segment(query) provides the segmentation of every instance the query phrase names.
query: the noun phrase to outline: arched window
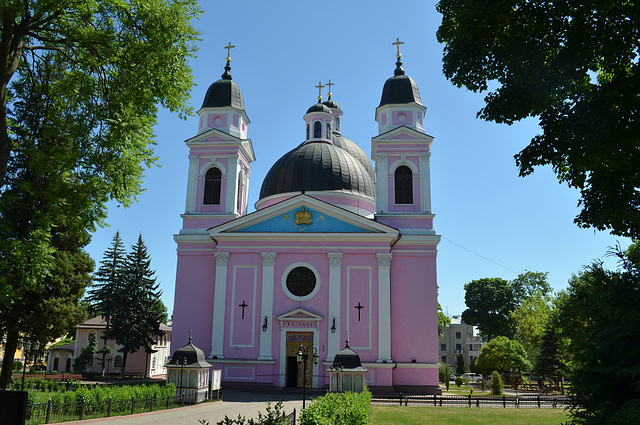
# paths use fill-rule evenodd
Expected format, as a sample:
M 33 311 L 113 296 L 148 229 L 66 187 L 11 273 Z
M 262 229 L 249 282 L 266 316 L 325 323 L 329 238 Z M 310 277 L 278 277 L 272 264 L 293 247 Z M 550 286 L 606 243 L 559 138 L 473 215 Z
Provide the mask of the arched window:
M 243 174 L 241 171 L 238 176 L 237 189 L 237 201 L 236 210 L 239 212 L 243 211 L 242 210 L 242 199 L 244 194 L 243 191 Z
M 114 359 L 114 367 L 122 367 L 122 365 L 123 359 L 121 355 L 116 355 Z
M 322 136 L 321 131 L 322 133 L 322 126 L 320 121 L 315 121 L 314 124 L 314 138 L 321 138 Z
M 332 134 L 331 127 L 331 126 L 328 122 L 326 125 L 326 139 L 332 140 L 331 139 Z
M 222 175 L 221 171 L 217 168 L 213 167 L 206 172 L 204 186 L 203 204 L 210 205 L 220 205 L 221 187 L 221 179 Z
M 309 140 L 310 136 L 310 126 L 311 125 L 307 124 L 306 129 L 306 140 Z
M 413 204 L 413 178 L 411 169 L 405 165 L 401 165 L 396 169 L 394 174 L 395 186 L 395 204 Z

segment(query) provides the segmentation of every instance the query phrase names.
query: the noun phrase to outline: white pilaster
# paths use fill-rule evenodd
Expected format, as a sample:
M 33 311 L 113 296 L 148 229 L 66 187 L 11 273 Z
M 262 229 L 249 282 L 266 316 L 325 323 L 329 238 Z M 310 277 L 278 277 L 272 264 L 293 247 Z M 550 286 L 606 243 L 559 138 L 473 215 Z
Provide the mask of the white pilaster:
M 238 161 L 239 157 L 238 154 L 230 154 L 229 158 L 227 174 L 225 206 L 229 213 L 232 214 L 236 211 L 236 197 L 238 194 L 237 181 L 238 183 Z
M 187 195 L 185 209 L 185 213 L 190 214 L 195 213 L 196 203 L 197 194 L 196 194 L 198 179 L 198 161 L 199 157 L 196 155 L 189 155 L 188 183 L 187 184 Z
M 430 178 L 430 160 L 431 152 L 424 152 L 420 154 L 420 184 L 421 190 L 420 194 L 421 204 L 421 212 L 431 213 L 431 201 Z
M 264 252 L 261 253 L 263 261 L 262 282 L 261 321 L 260 326 L 264 323 L 265 317 L 267 318 L 267 330 L 263 331 L 260 327 L 260 352 L 257 360 L 272 360 L 272 337 L 274 328 L 276 323 L 273 317 L 274 272 L 276 253 L 270 253 Z
M 391 362 L 391 329 L 390 292 L 390 269 L 392 253 L 377 253 L 378 265 L 378 298 L 379 302 L 378 311 L 379 316 L 378 331 L 378 357 L 377 362 Z
M 214 294 L 214 304 L 212 334 L 212 344 L 211 357 L 216 357 L 220 359 L 224 358 L 223 353 L 225 321 L 226 290 L 227 282 L 227 272 L 229 252 L 215 252 L 216 264 L 216 268 Z
M 387 153 L 377 153 L 376 158 L 376 173 L 377 203 L 377 212 L 388 211 L 389 207 L 388 198 L 388 183 L 389 179 L 388 176 Z
M 329 298 L 327 330 L 328 332 L 328 340 L 327 361 L 333 361 L 335 355 L 340 349 L 340 307 L 341 299 L 340 295 L 341 291 L 341 262 L 343 257 L 343 253 L 328 253 L 329 261 Z M 331 333 L 331 328 L 335 319 L 335 333 Z

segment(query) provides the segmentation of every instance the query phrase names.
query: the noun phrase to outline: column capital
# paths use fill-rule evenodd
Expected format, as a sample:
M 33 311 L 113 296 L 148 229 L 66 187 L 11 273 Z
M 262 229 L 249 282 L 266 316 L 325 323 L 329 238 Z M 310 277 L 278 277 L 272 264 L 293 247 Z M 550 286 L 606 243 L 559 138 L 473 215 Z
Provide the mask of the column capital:
M 276 253 L 274 252 L 262 252 L 261 254 L 263 261 L 263 266 L 273 266 L 275 263 Z
M 431 152 L 424 152 L 420 153 L 420 159 L 424 161 L 426 161 L 430 160 L 431 154 Z
M 332 266 L 340 266 L 342 261 L 343 255 L 343 253 L 327 253 L 329 260 L 329 265 Z
M 230 252 L 216 252 L 214 253 L 216 260 L 216 265 L 223 266 L 224 266 L 228 265 L 229 253 Z
M 195 164 L 199 158 L 199 155 L 188 155 L 189 162 Z
M 384 267 L 390 267 L 391 263 L 392 255 L 391 253 L 377 253 L 376 256 L 377 254 L 378 265 Z

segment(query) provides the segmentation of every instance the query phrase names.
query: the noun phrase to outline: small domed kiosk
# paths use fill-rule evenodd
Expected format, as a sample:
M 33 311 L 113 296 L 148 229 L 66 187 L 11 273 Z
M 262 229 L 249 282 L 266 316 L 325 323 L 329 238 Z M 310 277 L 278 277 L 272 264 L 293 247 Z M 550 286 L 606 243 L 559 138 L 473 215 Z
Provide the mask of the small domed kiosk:
M 363 392 L 365 380 L 364 375 L 367 370 L 361 363 L 359 355 L 349 347 L 348 339 L 344 348 L 336 354 L 331 368 L 327 369 L 330 375 L 330 392 L 343 392 L 348 391 Z
M 166 366 L 167 372 L 166 380 L 167 384 L 174 384 L 176 387 L 176 401 L 185 402 L 194 404 L 204 401 L 206 398 L 209 382 L 209 369 L 213 366 L 206 362 L 204 352 L 193 344 L 191 335 L 187 344 L 176 351 L 169 362 Z

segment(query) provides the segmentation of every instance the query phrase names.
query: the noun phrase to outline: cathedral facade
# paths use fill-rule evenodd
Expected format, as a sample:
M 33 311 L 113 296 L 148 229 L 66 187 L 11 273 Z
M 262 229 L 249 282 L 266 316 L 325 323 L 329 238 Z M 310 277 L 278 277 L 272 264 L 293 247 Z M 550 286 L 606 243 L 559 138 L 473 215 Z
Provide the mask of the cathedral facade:
M 185 141 L 190 150 L 186 203 L 182 229 L 175 237 L 178 255 L 173 324 L 173 347 L 184 345 L 192 328 L 193 342 L 207 353 L 207 361 L 222 371 L 223 386 L 329 388 L 329 368 L 346 339 L 363 361 L 366 385 L 374 391 L 438 393 L 438 361 L 436 255 L 440 237 L 434 232 L 430 190 L 430 150 L 433 138 L 426 134 L 422 121 L 426 112 L 415 81 L 405 75 L 398 50 L 395 74 L 384 83 L 380 105 L 375 109 L 379 132 L 371 140 L 371 160 L 357 144 L 341 134 L 342 111 L 329 92 L 328 101 L 315 103 L 305 112 L 306 139 L 281 157 L 265 176 L 254 212 L 248 213 L 247 189 L 252 164 L 256 159 L 248 133 L 249 122 L 240 88 L 231 76 L 229 56 L 222 78 L 210 86 L 199 112 L 198 134 Z M 297 352 L 309 354 L 309 361 L 299 363 Z M 311 361 L 317 352 L 318 364 Z

